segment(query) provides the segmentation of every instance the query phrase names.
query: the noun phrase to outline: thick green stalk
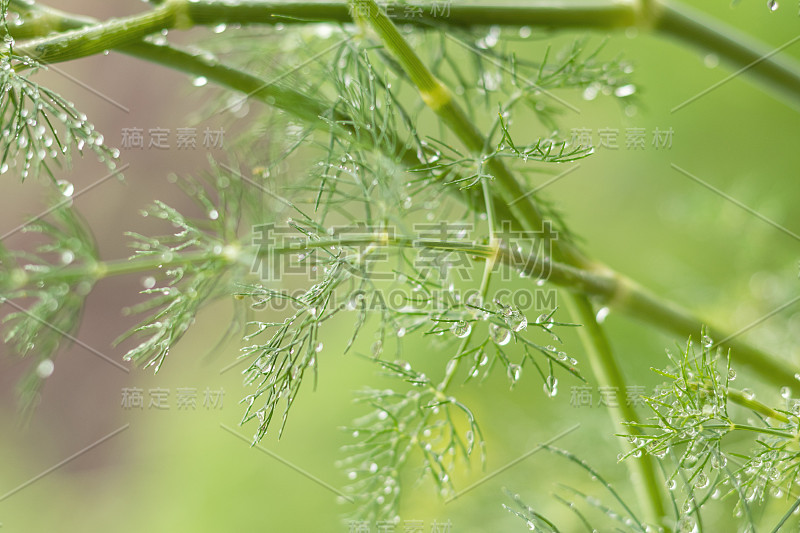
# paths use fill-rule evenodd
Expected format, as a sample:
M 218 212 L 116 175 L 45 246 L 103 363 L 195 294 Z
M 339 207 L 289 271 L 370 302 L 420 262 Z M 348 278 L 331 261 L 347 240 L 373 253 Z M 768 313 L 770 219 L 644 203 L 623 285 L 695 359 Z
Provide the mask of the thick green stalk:
M 639 421 L 639 417 L 632 404 L 628 402 L 626 381 L 613 353 L 604 331 L 597 322 L 593 307 L 587 298 L 573 295 L 567 300 L 572 313 L 581 324 L 578 333 L 589 353 L 589 360 L 598 383 L 617 393 L 617 404 L 608 406 L 615 428 L 626 427 L 626 423 Z M 626 461 L 633 475 L 634 489 L 648 513 L 648 520 L 652 523 L 662 525 L 667 514 L 664 506 L 663 485 L 658 475 L 654 459 L 650 454 L 642 454 L 639 458 L 631 457 Z
M 100 24 L 87 26 L 51 36 L 43 37 L 24 42 L 14 48 L 17 54 L 30 57 L 42 63 L 56 63 L 97 54 L 110 49 L 136 42 L 149 35 L 175 27 L 190 28 L 193 23 L 186 17 L 184 0 L 171 0 L 156 8 L 142 14 L 110 20 Z
M 500 186 L 507 202 L 520 198 L 525 200 L 514 203 L 521 208 L 516 210 L 528 230 L 545 232 L 544 217 L 534 202 L 524 192 L 514 176 L 502 161 L 493 156 L 485 156 L 487 140 L 456 101 L 446 86 L 435 77 L 401 35 L 393 23 L 373 0 L 351 0 L 351 7 L 356 20 L 372 29 L 404 69 L 416 86 L 423 100 L 461 141 L 476 159 L 481 159 L 487 170 Z M 625 390 L 625 381 L 602 330 L 595 320 L 594 312 L 588 299 L 582 295 L 573 295 L 572 298 L 584 331 L 582 338 L 590 356 L 597 380 L 602 386 Z M 658 475 L 651 457 L 644 456 L 628 463 L 642 505 L 652 523 L 662 525 L 666 515 Z M 564 240 L 556 242 L 552 233 L 545 233 L 544 238 L 552 243 L 553 252 L 564 259 L 568 264 L 581 267 L 589 264 L 582 254 L 568 242 Z M 625 401 L 618 407 L 611 407 L 612 418 L 616 427 L 625 422 L 638 422 L 638 415 Z
M 697 334 L 707 322 L 694 317 L 690 312 L 660 298 L 621 275 L 600 267 L 590 271 L 574 268 L 561 264 L 553 264 L 552 283 L 592 297 L 615 309 L 684 338 Z M 218 63 L 201 54 L 186 52 L 171 46 L 162 46 L 141 41 L 117 49 L 121 52 L 196 76 L 204 76 L 210 81 L 233 90 L 242 92 L 305 120 L 327 126 L 328 122 L 317 120 L 330 106 L 301 93 Z M 787 362 L 778 360 L 734 337 L 720 345 L 732 349 L 736 364 L 747 367 L 768 381 L 783 385 L 794 385 L 795 368 Z M 20 0 L 12 0 L 12 7 L 18 8 L 29 20 L 32 16 L 40 28 L 51 28 L 69 29 L 91 24 L 91 20 L 66 14 L 37 4 L 30 5 Z M 514 217 L 500 200 L 495 200 L 495 209 L 502 218 L 513 221 Z M 412 150 L 401 154 L 405 163 L 411 166 L 420 164 Z M 722 329 L 711 327 L 709 332 L 713 338 L 720 340 L 730 337 Z M 11 27 L 12 35 L 16 36 L 26 25 Z M 333 116 L 332 120 L 345 124 L 348 118 Z M 532 262 L 536 269 L 542 266 Z
M 777 421 L 785 423 L 790 423 L 790 419 L 784 414 L 756 400 L 750 395 L 746 395 L 741 391 L 734 389 L 728 389 L 727 393 L 729 402 L 730 401 L 760 414 L 768 418 L 771 418 Z
M 716 54 L 735 68 L 746 70 L 774 89 L 796 101 L 800 100 L 800 68 L 796 62 L 778 58 L 771 48 L 730 27 L 676 3 L 652 0 L 532 0 L 523 5 L 503 3 L 461 5 L 455 1 L 445 10 L 436 11 L 431 5 L 414 3 L 392 4 L 393 19 L 399 22 L 427 27 L 444 24 L 459 27 L 496 25 L 609 30 L 631 27 L 653 30 Z M 162 30 L 200 25 L 235 24 L 242 25 L 323 22 L 345 23 L 351 21 L 345 1 L 246 1 L 231 3 L 219 0 L 190 1 L 170 0 L 154 10 L 143 14 L 104 22 L 93 28 L 38 39 L 32 43 L 24 43 L 23 50 L 44 62 L 64 61 L 97 53 L 97 47 L 114 48 L 135 42 L 142 36 Z M 23 14 L 24 24 L 10 28 L 19 39 L 46 35 L 54 31 L 72 30 L 76 27 L 74 18 L 56 10 L 44 8 L 25 0 L 10 0 L 11 9 Z
M 221 64 L 202 54 L 187 52 L 174 47 L 140 41 L 117 49 L 121 52 L 195 76 L 204 76 L 210 81 L 232 90 L 241 92 L 302 119 L 327 127 L 328 122 L 318 120 L 331 106 L 304 94 Z M 697 334 L 707 322 L 697 318 L 684 309 L 660 298 L 621 275 L 600 267 L 591 271 L 574 268 L 554 262 L 550 281 L 567 289 L 596 298 L 601 303 L 684 338 Z M 745 366 L 766 380 L 782 386 L 795 384 L 794 375 L 796 369 L 787 362 L 780 361 L 734 337 L 720 346 L 732 348 L 736 365 Z M 69 29 L 91 24 L 92 20 L 65 14 L 37 4 L 26 5 L 25 13 L 39 21 L 39 27 Z M 495 210 L 502 219 L 514 221 L 514 217 L 500 199 L 496 199 Z M 406 165 L 413 166 L 419 164 L 414 151 L 410 150 L 401 155 Z M 730 337 L 722 329 L 711 327 L 710 332 L 713 338 L 720 340 Z M 347 117 L 333 116 L 331 120 L 344 124 L 349 122 Z M 527 274 L 534 274 L 542 265 L 530 261 L 533 266 Z M 17 37 L 24 25 L 11 28 L 13 36 Z M 500 257 L 506 263 L 509 256 L 504 255 Z M 12 4 L 19 4 L 21 0 L 12 0 Z M 513 227 L 522 227 L 515 222 Z
M 779 48 L 769 47 L 745 34 L 738 32 L 695 10 L 673 3 L 667 3 L 655 23 L 655 30 L 702 49 L 714 52 L 741 72 L 757 78 L 768 87 L 795 101 L 800 101 L 800 69 L 796 62 L 778 54 L 782 48 L 795 43 L 798 39 L 793 39 Z

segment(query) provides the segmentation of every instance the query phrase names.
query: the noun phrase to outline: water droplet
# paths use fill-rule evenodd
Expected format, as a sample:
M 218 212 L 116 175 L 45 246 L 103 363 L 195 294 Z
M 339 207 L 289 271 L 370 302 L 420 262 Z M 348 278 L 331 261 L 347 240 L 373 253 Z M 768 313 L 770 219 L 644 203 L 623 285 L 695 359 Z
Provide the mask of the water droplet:
M 39 378 L 44 379 L 48 378 L 53 374 L 54 368 L 54 362 L 50 359 L 43 359 L 38 365 L 36 369 L 36 373 Z
M 767 4 L 768 8 L 771 12 L 775 12 L 779 7 L 779 3 L 775 0 L 769 0 Z
M 696 476 L 695 483 L 695 487 L 698 489 L 703 489 L 709 486 L 710 481 L 708 477 L 705 473 L 701 472 Z
M 472 324 L 463 320 L 459 321 L 454 323 L 451 329 L 454 335 L 459 338 L 464 338 L 470 335 L 472 328 Z
M 788 399 L 791 397 L 791 389 L 788 387 L 782 387 L 780 391 L 781 398 Z
M 208 217 L 212 220 L 217 220 L 219 217 L 219 213 L 216 209 L 212 209 L 208 214 Z
M 220 23 L 213 27 L 212 31 L 217 34 L 221 34 L 222 33 L 226 30 L 227 26 L 225 23 Z
M 731 369 L 728 370 L 728 381 L 735 381 L 737 375 L 735 370 L 731 368 Z
M 497 345 L 502 346 L 506 345 L 510 342 L 511 338 L 511 331 L 504 327 L 495 324 L 491 324 L 489 329 L 491 338 Z
M 66 180 L 58 180 L 57 185 L 62 195 L 66 197 L 71 197 L 74 192 L 74 185 L 70 182 Z
M 671 491 L 675 490 L 677 486 L 677 482 L 673 479 L 669 479 L 666 484 L 667 488 Z
M 604 323 L 604 322 L 608 315 L 610 311 L 611 310 L 607 307 L 602 307 L 597 311 L 596 318 L 597 323 L 600 324 Z
M 755 392 L 750 389 L 745 388 L 741 391 L 744 398 L 748 400 L 753 400 L 755 397 Z
M 615 89 L 614 94 L 616 97 L 621 98 L 627 97 L 633 95 L 636 91 L 635 85 L 631 84 L 626 84 L 628 85 L 621 86 Z
M 518 381 L 521 375 L 521 366 L 516 364 L 512 363 L 507 366 L 508 367 L 507 371 L 509 379 L 514 383 Z
M 522 26 L 519 30 L 519 36 L 524 39 L 525 39 L 529 38 L 532 34 L 532 30 L 530 26 Z
M 582 94 L 583 99 L 587 101 L 592 101 L 597 97 L 599 93 L 599 89 L 596 85 L 592 84 L 592 85 L 587 86 L 584 90 Z
M 548 330 L 551 330 L 554 324 L 553 318 L 549 316 L 549 313 L 543 313 L 536 319 L 536 323 Z
M 322 342 L 318 342 L 316 346 L 315 347 L 315 352 L 319 353 L 320 352 L 323 350 L 324 346 Z
M 503 318 L 513 332 L 519 332 L 527 328 L 528 324 L 527 318 L 518 310 L 509 306 L 503 310 Z
M 62 264 L 67 265 L 71 264 L 74 261 L 75 255 L 71 250 L 67 250 L 63 251 L 60 258 L 62 263 Z
M 546 380 L 543 386 L 543 390 L 547 396 L 552 398 L 557 395 L 558 380 L 553 375 L 549 375 Z
M 704 58 L 704 66 L 710 69 L 716 68 L 719 64 L 719 57 L 715 54 L 707 54 Z
M 709 348 L 713 346 L 714 342 L 712 338 L 711 337 L 707 335 L 703 335 L 702 339 L 702 345 L 707 348 Z
M 208 82 L 207 78 L 203 76 L 197 76 L 199 77 L 195 77 L 192 81 L 192 84 L 196 87 L 200 87 L 205 86 Z
M 383 345 L 381 341 L 377 339 L 372 345 L 371 350 L 374 357 L 377 357 L 382 353 L 383 349 Z
M 149 276 L 142 279 L 142 284 L 145 289 L 151 289 L 155 286 L 156 282 L 155 278 L 151 276 Z

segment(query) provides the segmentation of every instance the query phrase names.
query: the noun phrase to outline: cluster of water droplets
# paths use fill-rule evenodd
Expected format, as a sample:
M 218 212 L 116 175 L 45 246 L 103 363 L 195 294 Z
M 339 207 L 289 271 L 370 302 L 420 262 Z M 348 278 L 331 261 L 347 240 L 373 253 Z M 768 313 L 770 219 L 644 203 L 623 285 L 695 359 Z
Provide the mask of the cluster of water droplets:
M 20 175 L 23 179 L 38 172 L 42 167 L 48 168 L 54 161 L 57 165 L 61 158 L 69 159 L 71 148 L 82 152 L 86 149 L 90 150 L 110 169 L 115 168 L 115 161 L 119 156 L 119 151 L 105 147 L 103 135 L 97 132 L 84 114 L 75 109 L 74 105 L 56 93 L 31 81 L 26 75 L 16 72 L 10 60 L 6 58 L 0 61 L 0 100 L 6 101 L 2 117 L 3 127 L 0 133 L 0 149 L 5 154 L 0 165 L 0 175 L 8 172 L 12 166 L 20 168 Z M 30 65 L 34 71 L 38 66 Z

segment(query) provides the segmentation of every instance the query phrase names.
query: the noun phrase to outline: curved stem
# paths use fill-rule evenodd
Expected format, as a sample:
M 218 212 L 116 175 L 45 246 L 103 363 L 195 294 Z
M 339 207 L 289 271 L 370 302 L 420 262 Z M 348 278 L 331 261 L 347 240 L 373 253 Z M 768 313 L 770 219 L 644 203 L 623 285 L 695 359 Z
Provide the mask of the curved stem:
M 523 5 L 504 3 L 461 5 L 455 1 L 446 8 L 414 3 L 390 4 L 393 21 L 425 27 L 446 25 L 465 28 L 492 25 L 519 27 L 524 25 L 559 29 L 572 28 L 607 30 L 631 27 L 650 29 L 716 54 L 736 68 L 750 72 L 771 87 L 796 101 L 800 99 L 800 67 L 796 62 L 776 57 L 777 52 L 737 30 L 677 3 L 653 0 L 532 0 Z M 217 0 L 171 0 L 144 14 L 109 21 L 84 28 L 92 19 L 72 17 L 62 12 L 23 0 L 11 0 L 10 7 L 23 15 L 23 24 L 10 27 L 15 38 L 40 38 L 22 45 L 20 50 L 43 62 L 65 61 L 133 43 L 145 35 L 163 30 L 200 25 L 235 24 L 244 25 L 322 22 L 345 23 L 352 21 L 345 1 L 289 1 L 281 2 L 252 0 L 233 3 Z M 61 34 L 44 37 L 52 31 L 66 31 Z
M 609 387 L 618 394 L 617 406 L 610 406 L 609 409 L 615 428 L 623 427 L 627 423 L 638 421 L 639 418 L 631 402 L 628 402 L 626 381 L 612 351 L 604 331 L 597 322 L 594 310 L 586 297 L 572 295 L 567 301 L 575 317 L 583 325 L 577 330 L 589 354 L 589 358 L 596 380 L 604 387 Z M 634 488 L 637 494 L 647 496 L 640 498 L 648 513 L 648 519 L 651 523 L 663 524 L 666 512 L 662 495 L 663 485 L 659 480 L 655 463 L 653 457 L 648 454 L 642 454 L 641 457 L 630 459 L 627 463 L 633 476 Z
M 522 267 L 526 274 L 538 274 L 543 265 L 552 271 L 549 281 L 573 291 L 595 298 L 616 310 L 684 338 L 697 334 L 707 322 L 698 318 L 688 311 L 655 295 L 629 279 L 599 265 L 590 265 L 590 269 L 578 268 L 555 262 L 545 265 L 532 259 L 526 259 L 527 267 Z M 334 123 L 341 124 L 346 130 L 347 117 L 330 117 L 329 122 L 318 119 L 328 113 L 330 106 L 299 92 L 221 64 L 200 53 L 188 52 L 175 47 L 139 41 L 116 49 L 123 53 L 196 76 L 204 76 L 210 81 L 257 99 L 300 118 L 327 127 Z M 709 334 L 716 339 L 724 339 L 719 346 L 731 348 L 737 364 L 747 367 L 767 381 L 783 385 L 797 385 L 794 376 L 796 368 L 787 362 L 776 359 L 719 328 L 710 327 Z M 92 20 L 67 14 L 36 4 L 29 4 L 24 0 L 11 0 L 12 7 L 36 21 L 39 28 L 66 29 L 84 26 Z M 521 226 L 514 222 L 515 216 L 500 199 L 495 199 L 494 208 L 498 216 L 513 222 L 515 227 Z M 419 164 L 411 150 L 401 155 L 407 165 Z M 27 23 L 10 28 L 14 37 L 26 27 Z M 514 254 L 502 254 L 499 260 L 506 262 L 514 258 Z M 530 219 L 532 211 L 528 211 L 526 216 Z
M 487 140 L 454 98 L 449 89 L 434 76 L 398 31 L 394 24 L 373 0 L 350 0 L 355 20 L 374 30 L 384 44 L 402 66 L 419 92 L 422 99 L 448 128 L 457 136 L 474 157 L 479 158 L 501 188 L 500 196 L 520 207 L 515 210 L 528 231 L 541 231 L 543 239 L 552 243 L 553 254 L 564 259 L 570 266 L 581 267 L 590 263 L 569 241 L 556 241 L 557 237 L 545 223 L 543 214 L 534 201 L 523 190 L 512 173 L 501 160 L 493 156 L 484 157 Z M 582 336 L 599 383 L 604 386 L 624 389 L 625 381 L 607 342 L 603 331 L 597 323 L 589 300 L 584 295 L 574 295 L 572 300 L 583 325 Z M 666 515 L 656 470 L 652 458 L 648 456 L 629 463 L 640 500 L 651 523 L 662 525 Z M 621 408 L 612 408 L 612 418 L 616 427 L 625 422 L 638 422 L 638 415 L 626 401 Z M 487 198 L 493 194 L 484 180 L 483 185 Z
M 772 428 L 762 427 L 740 424 L 702 424 L 703 429 L 717 430 L 746 431 L 789 439 L 797 438 L 796 434 Z
M 741 391 L 729 388 L 727 393 L 728 397 L 728 400 L 739 405 L 758 413 L 766 417 L 785 423 L 791 423 L 790 419 L 784 414 L 756 400 L 751 396 L 746 395 Z
M 734 75 L 745 72 L 757 78 L 770 88 L 795 101 L 800 100 L 800 70 L 796 62 L 777 55 L 785 48 L 797 42 L 800 38 L 794 38 L 778 48 L 770 47 L 703 14 L 682 5 L 670 2 L 665 4 L 655 24 L 655 30 L 702 49 L 716 53 L 734 67 L 739 69 Z

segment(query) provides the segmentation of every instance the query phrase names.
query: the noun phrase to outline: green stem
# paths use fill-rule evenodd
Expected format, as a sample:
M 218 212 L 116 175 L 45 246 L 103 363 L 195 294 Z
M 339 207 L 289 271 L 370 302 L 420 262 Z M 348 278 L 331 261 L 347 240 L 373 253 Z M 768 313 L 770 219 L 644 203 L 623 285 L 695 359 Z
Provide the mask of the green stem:
M 699 319 L 686 310 L 651 293 L 637 284 L 621 275 L 597 265 L 590 271 L 552 262 L 551 282 L 579 293 L 591 296 L 617 310 L 684 338 L 697 334 L 707 322 Z M 327 114 L 331 106 L 296 91 L 223 65 L 201 54 L 187 52 L 171 46 L 163 46 L 141 41 L 117 49 L 123 53 L 196 76 L 204 76 L 210 81 L 235 91 L 241 92 L 302 119 L 328 127 L 329 121 L 320 121 L 319 117 Z M 717 328 L 711 327 L 709 333 L 714 339 L 729 339 L 720 346 L 732 349 L 736 364 L 747 367 L 766 380 L 781 385 L 795 385 L 795 367 L 787 362 L 778 360 Z M 25 20 L 35 20 L 39 30 L 68 29 L 84 26 L 92 20 L 67 14 L 36 4 L 28 4 L 22 0 L 12 0 L 11 5 L 25 16 Z M 514 216 L 499 198 L 493 204 L 498 215 L 513 222 Z M 415 156 L 410 150 L 401 155 L 407 165 L 414 165 Z M 27 22 L 19 26 L 10 27 L 13 36 L 19 37 L 27 26 Z M 345 125 L 350 122 L 347 117 L 333 116 L 330 120 Z M 541 264 L 532 260 L 527 274 L 534 274 Z M 507 263 L 512 255 L 504 254 L 499 259 Z M 463 194 L 471 194 L 472 188 Z
M 771 428 L 762 427 L 740 424 L 703 424 L 701 428 L 706 429 L 715 430 L 746 431 L 775 436 L 787 439 L 797 439 L 797 434 Z
M 745 34 L 736 31 L 697 11 L 678 4 L 667 3 L 655 25 L 656 31 L 676 38 L 699 48 L 716 53 L 734 67 L 757 78 L 772 89 L 795 101 L 800 100 L 800 69 L 795 61 L 776 55 L 783 48 L 770 47 Z M 792 44 L 798 39 L 793 39 L 786 44 Z
M 630 279 L 618 274 L 611 274 L 615 281 L 606 284 L 607 291 L 602 297 L 612 309 L 619 308 L 632 317 L 654 324 L 658 324 L 668 331 L 685 338 L 699 335 L 698 319 L 686 310 L 657 296 Z M 797 371 L 795 365 L 789 361 L 772 356 L 746 343 L 737 333 L 732 334 L 703 320 L 703 324 L 707 329 L 707 333 L 714 341 L 716 346 L 731 350 L 731 361 L 738 366 L 746 367 L 767 381 L 784 386 L 796 387 L 798 381 L 793 377 Z
M 26 41 L 14 47 L 15 53 L 32 58 L 42 63 L 54 63 L 72 60 L 101 53 L 104 51 L 137 42 L 149 35 L 178 26 L 187 28 L 192 26 L 186 18 L 184 1 L 180 0 L 167 2 L 155 9 L 141 14 L 111 20 L 98 24 L 67 31 L 51 37 L 43 37 Z
M 751 396 L 745 394 L 741 391 L 729 388 L 727 392 L 728 400 L 739 405 L 758 413 L 766 417 L 785 423 L 790 423 L 791 421 L 786 415 L 756 400 Z
M 9 272 L 7 291 L 14 291 L 59 280 L 71 282 L 78 280 L 90 279 L 96 281 L 106 278 L 182 266 L 197 266 L 212 260 L 217 260 L 249 267 L 255 258 L 262 254 L 291 254 L 316 249 L 323 249 L 333 247 L 361 247 L 376 246 L 423 249 L 457 252 L 489 259 L 497 254 L 496 248 L 485 245 L 421 239 L 411 236 L 390 236 L 385 233 L 371 235 L 357 236 L 345 239 L 322 239 L 291 243 L 282 247 L 272 247 L 267 250 L 259 249 L 254 251 L 243 249 L 236 243 L 222 247 L 218 254 L 211 254 L 207 251 L 175 253 L 171 259 L 165 260 L 159 256 L 143 256 L 126 259 L 94 262 L 90 264 L 75 265 L 43 272 L 27 272 L 21 269 Z
M 737 69 L 745 69 L 774 89 L 800 101 L 800 69 L 796 62 L 777 57 L 771 48 L 724 24 L 674 2 L 649 0 L 631 0 L 624 2 L 609 0 L 535 0 L 522 5 L 503 3 L 461 5 L 454 1 L 444 13 L 436 12 L 430 4 L 405 3 L 392 5 L 393 20 L 426 28 L 443 24 L 465 28 L 493 25 L 506 26 L 532 26 L 564 29 L 575 28 L 606 30 L 631 27 L 650 29 L 713 53 Z M 193 1 L 171 0 L 147 13 L 109 21 L 87 28 L 43 38 L 53 31 L 62 32 L 86 25 L 91 19 L 71 17 L 60 11 L 41 7 L 23 0 L 11 0 L 11 9 L 22 13 L 24 23 L 10 29 L 17 39 L 40 37 L 19 49 L 44 62 L 66 61 L 135 42 L 145 35 L 175 28 L 186 28 L 197 25 L 235 24 L 242 25 L 322 22 L 345 23 L 351 20 L 345 1 L 301 2 L 242 1 L 234 4 L 218 0 Z
M 418 90 L 423 100 L 476 158 L 480 160 L 498 183 L 506 200 L 520 207 L 515 210 L 530 231 L 542 231 L 544 238 L 552 243 L 553 252 L 572 266 L 582 266 L 590 264 L 577 249 L 564 240 L 556 242 L 555 236 L 544 223 L 544 218 L 539 208 L 523 190 L 513 175 L 501 160 L 493 156 L 484 156 L 487 140 L 453 97 L 448 88 L 435 77 L 401 35 L 393 23 L 373 0 L 351 0 L 351 6 L 356 21 L 366 25 L 377 33 L 382 42 L 404 69 Z M 594 312 L 591 304 L 585 296 L 575 295 L 572 300 L 582 323 L 583 340 L 589 351 L 596 378 L 601 385 L 625 390 L 625 382 L 602 330 L 595 320 Z M 651 522 L 662 525 L 666 514 L 664 509 L 661 488 L 652 458 L 645 456 L 628 463 L 640 500 Z M 637 413 L 626 402 L 622 402 L 622 407 L 611 410 L 615 425 L 619 426 L 624 422 L 638 422 Z M 485 181 L 484 190 L 487 195 L 491 194 Z
M 567 300 L 573 314 L 582 326 L 578 330 L 582 341 L 587 350 L 591 366 L 598 383 L 619 393 L 616 405 L 608 408 L 615 428 L 627 427 L 627 423 L 637 423 L 639 419 L 632 403 L 628 402 L 626 381 L 613 353 L 604 331 L 597 322 L 594 310 L 588 299 L 579 295 L 571 295 Z M 641 457 L 628 459 L 627 463 L 632 475 L 635 492 L 644 506 L 651 523 L 662 525 L 667 514 L 664 506 L 663 491 L 663 484 L 659 479 L 653 457 L 648 454 L 642 454 Z

